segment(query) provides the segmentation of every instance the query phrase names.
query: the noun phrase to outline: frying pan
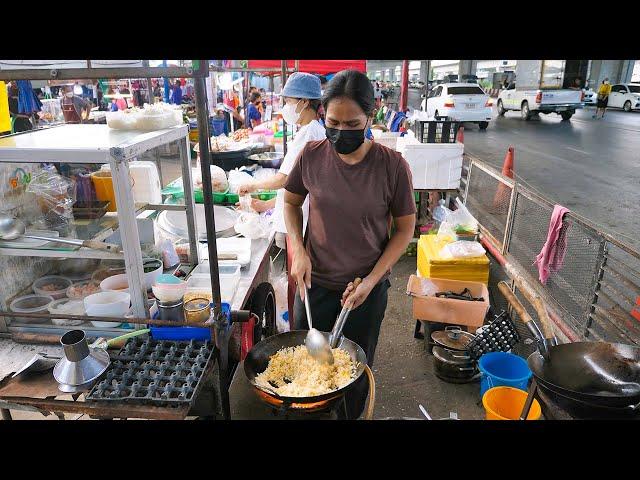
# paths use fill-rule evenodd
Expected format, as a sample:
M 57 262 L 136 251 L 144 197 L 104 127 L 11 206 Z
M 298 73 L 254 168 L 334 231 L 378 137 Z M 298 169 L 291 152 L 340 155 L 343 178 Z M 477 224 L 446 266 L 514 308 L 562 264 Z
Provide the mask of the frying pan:
M 255 377 L 267 368 L 270 358 L 279 350 L 286 347 L 294 347 L 303 345 L 307 334 L 307 330 L 294 330 L 269 337 L 256 344 L 248 354 L 244 361 L 244 371 L 250 383 L 257 389 L 273 397 L 288 403 L 313 403 L 342 396 L 362 375 L 365 371 L 365 367 L 367 360 L 364 350 L 353 341 L 343 337 L 338 346 L 348 352 L 352 360 L 357 363 L 355 375 L 351 382 L 337 390 L 321 395 L 306 397 L 297 397 L 283 396 L 261 386 L 256 383 Z M 329 342 L 329 332 L 321 332 L 325 336 Z
M 498 286 L 505 297 L 532 332 L 537 332 L 539 350 L 529 356 L 527 362 L 539 386 L 543 389 L 583 403 L 611 407 L 626 407 L 640 403 L 640 348 L 627 345 L 602 342 L 577 342 L 558 345 L 549 321 L 547 312 L 540 298 L 527 284 L 512 277 L 517 287 L 535 308 L 543 326 L 544 336 L 540 333 L 532 319 L 512 292 L 506 283 L 500 282 Z

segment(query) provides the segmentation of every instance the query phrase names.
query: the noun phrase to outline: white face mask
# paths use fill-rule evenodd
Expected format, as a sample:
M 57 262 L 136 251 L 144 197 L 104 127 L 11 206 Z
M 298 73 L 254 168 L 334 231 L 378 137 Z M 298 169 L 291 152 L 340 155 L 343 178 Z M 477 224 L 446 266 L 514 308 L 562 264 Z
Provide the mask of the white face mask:
M 281 111 L 283 119 L 287 124 L 292 125 L 297 124 L 301 116 L 301 112 L 296 111 L 297 107 L 300 102 L 300 99 L 296 104 L 292 104 L 288 103 L 285 104 Z
M 73 97 L 74 93 L 73 95 L 73 92 L 66 92 L 66 96 L 70 98 Z

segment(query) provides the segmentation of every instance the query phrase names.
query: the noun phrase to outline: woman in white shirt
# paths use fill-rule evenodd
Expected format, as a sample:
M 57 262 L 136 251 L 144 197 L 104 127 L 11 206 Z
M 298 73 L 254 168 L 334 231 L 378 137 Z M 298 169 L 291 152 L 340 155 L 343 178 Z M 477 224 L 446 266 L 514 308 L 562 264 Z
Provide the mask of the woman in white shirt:
M 286 248 L 285 238 L 286 230 L 283 211 L 284 205 L 284 192 L 283 188 L 300 152 L 308 141 L 322 140 L 326 138 L 325 128 L 319 123 L 317 118 L 321 95 L 320 80 L 314 75 L 295 71 L 288 79 L 282 92 L 285 103 L 282 109 L 282 115 L 285 122 L 289 125 L 298 125 L 299 127 L 293 140 L 287 144 L 288 149 L 278 173 L 267 180 L 254 182 L 240 186 L 238 194 L 243 195 L 260 189 L 273 190 L 278 189 L 276 198 L 269 201 L 253 200 L 252 205 L 255 210 L 261 212 L 275 207 L 273 217 L 273 227 L 276 232 L 275 244 L 282 248 Z M 303 229 L 305 228 L 308 214 L 308 199 L 303 206 Z

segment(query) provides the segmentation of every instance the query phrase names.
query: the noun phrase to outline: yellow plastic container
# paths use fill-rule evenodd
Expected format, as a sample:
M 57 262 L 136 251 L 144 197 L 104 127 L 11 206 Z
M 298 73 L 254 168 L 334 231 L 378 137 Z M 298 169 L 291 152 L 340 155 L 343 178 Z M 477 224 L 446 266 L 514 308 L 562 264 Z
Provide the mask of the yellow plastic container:
M 113 212 L 117 210 L 115 195 L 111 173 L 108 171 L 99 171 L 91 174 L 91 179 L 95 187 L 97 199 L 101 201 L 109 201 L 110 203 L 106 211 Z
M 511 387 L 503 386 L 499 386 L 487 390 L 482 398 L 482 402 L 486 412 L 486 420 L 518 420 L 523 409 L 528 393 L 525 391 Z M 541 408 L 539 402 L 534 399 L 526 420 L 539 420 L 541 416 Z
M 445 245 L 452 242 L 454 240 L 437 240 L 436 235 L 421 235 L 418 244 L 417 264 L 419 275 L 425 278 L 438 278 L 454 280 L 477 282 L 488 284 L 489 276 L 489 258 L 485 255 L 479 257 L 456 259 L 446 259 L 441 257 L 439 253 Z
M 9 109 L 8 100 L 7 90 L 5 82 L 0 81 L 0 132 L 7 132 L 11 130 L 11 121 Z

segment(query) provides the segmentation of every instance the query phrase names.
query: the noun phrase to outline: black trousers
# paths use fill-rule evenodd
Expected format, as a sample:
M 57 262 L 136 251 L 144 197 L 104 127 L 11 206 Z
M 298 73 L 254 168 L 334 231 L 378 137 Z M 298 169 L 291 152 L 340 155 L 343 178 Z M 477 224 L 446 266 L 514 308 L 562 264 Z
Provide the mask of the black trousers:
M 380 329 L 386 310 L 390 281 L 386 279 L 375 286 L 363 304 L 350 313 L 343 330 L 344 336 L 362 347 L 366 355 L 369 367 L 373 366 L 375 350 L 377 345 Z M 313 284 L 309 290 L 310 307 L 313 323 L 313 327 L 321 331 L 330 332 L 342 308 L 340 302 L 343 291 L 333 291 Z M 368 392 L 368 381 L 366 375 L 362 375 L 360 379 L 350 388 L 345 397 L 347 414 L 349 419 L 355 419 L 359 418 L 364 409 Z M 303 301 L 296 292 L 294 307 L 294 329 L 305 330 L 309 328 Z

